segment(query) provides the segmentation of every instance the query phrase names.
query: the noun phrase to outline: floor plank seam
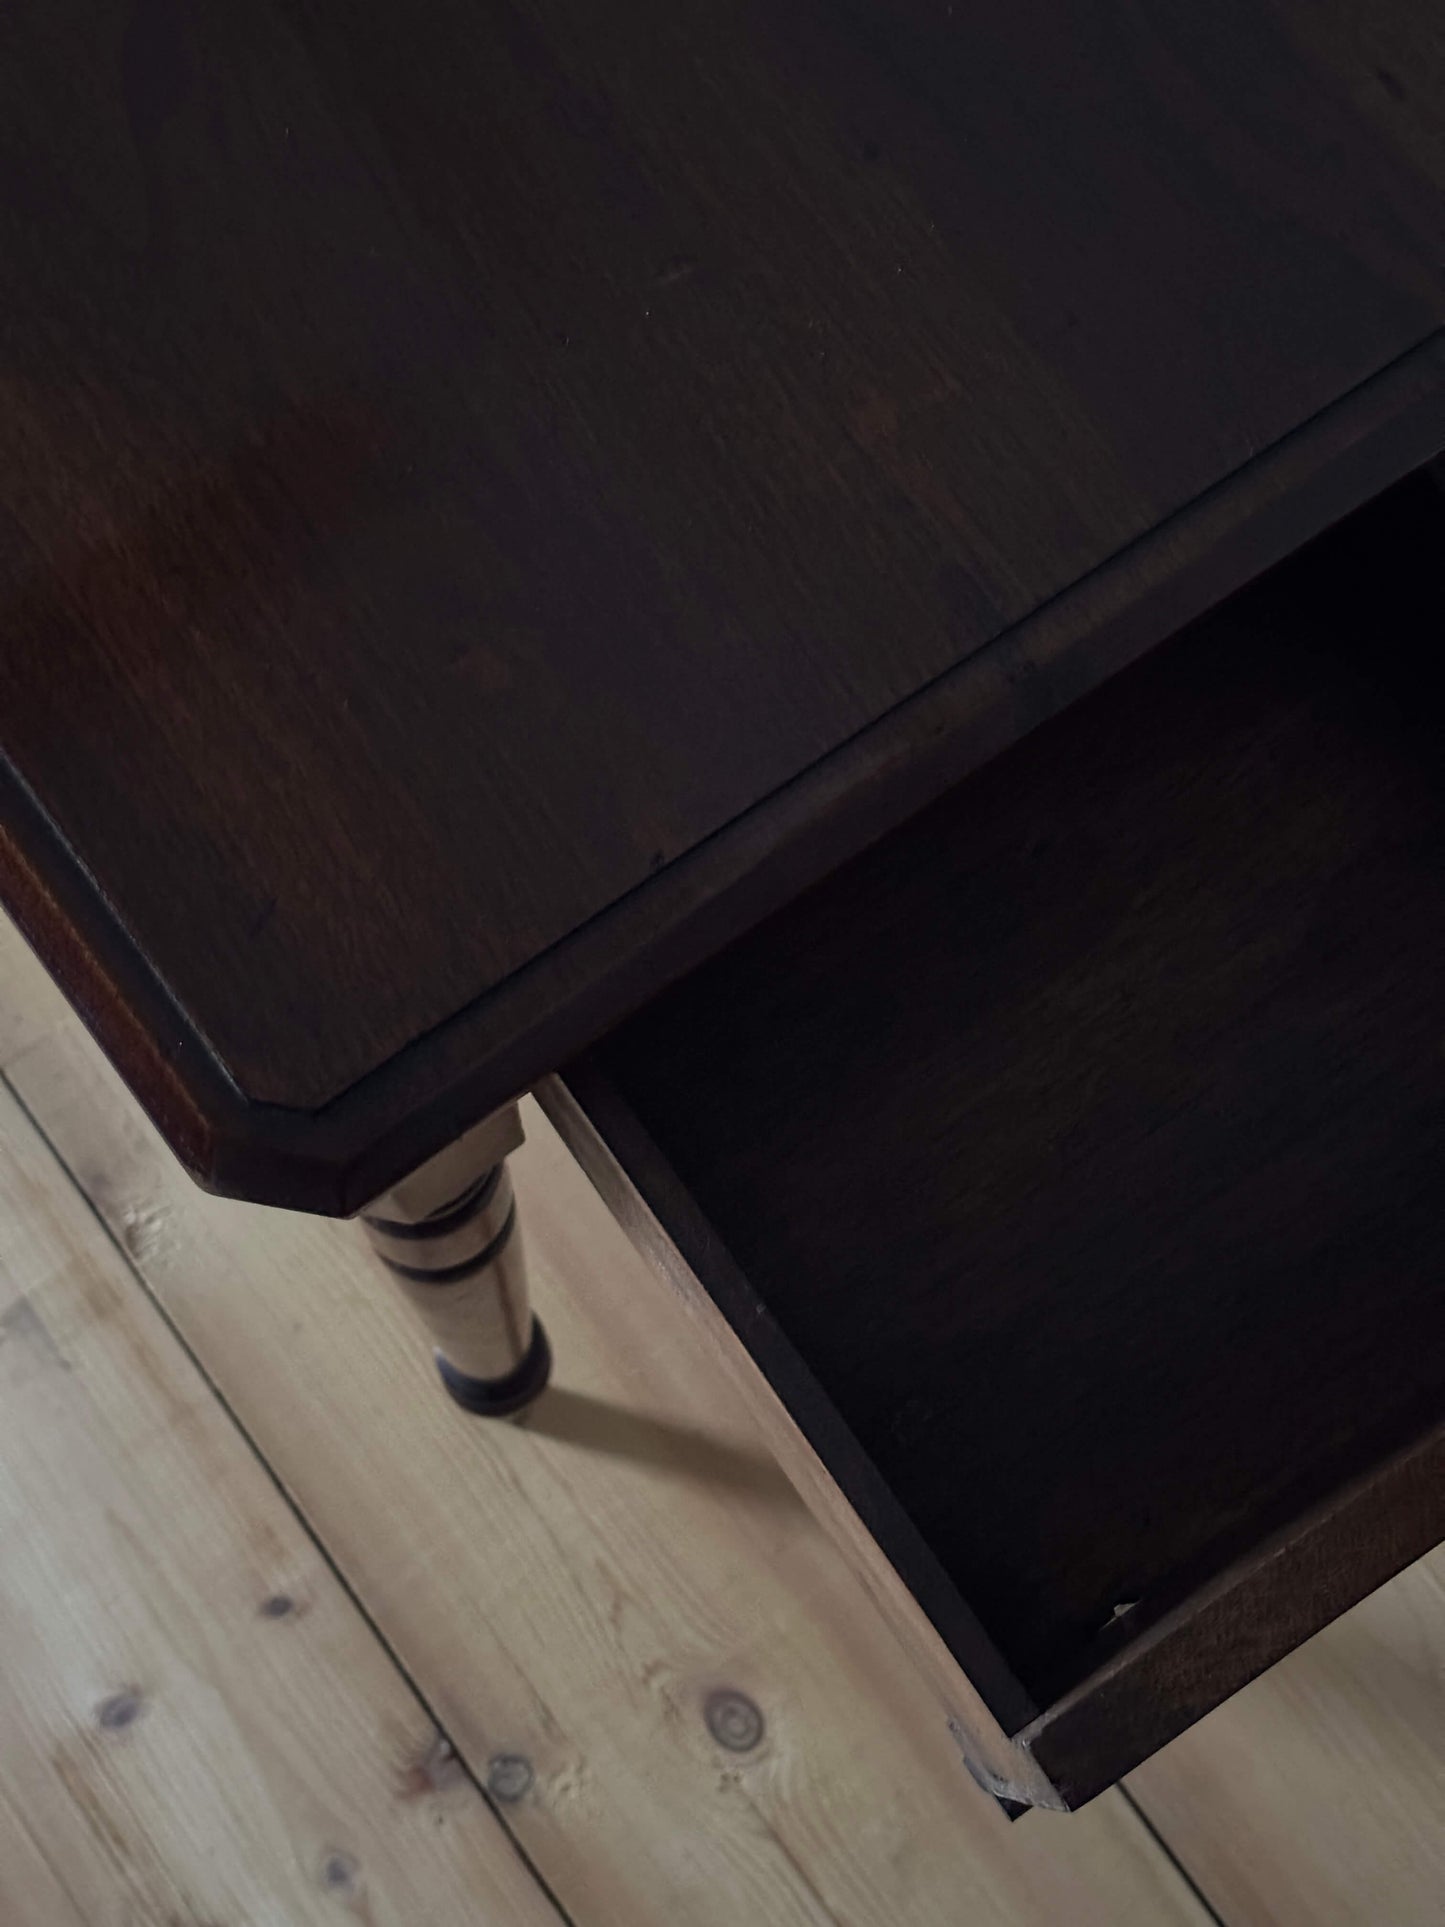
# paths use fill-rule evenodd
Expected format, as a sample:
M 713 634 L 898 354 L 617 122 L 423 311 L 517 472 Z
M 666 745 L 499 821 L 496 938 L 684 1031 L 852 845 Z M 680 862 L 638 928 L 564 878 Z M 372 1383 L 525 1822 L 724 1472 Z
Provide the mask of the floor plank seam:
M 386 1633 L 316 1530 L 284 1480 L 280 1477 L 206 1365 L 95 1204 L 76 1173 L 11 1078 L 7 1068 L 0 1068 L 0 1083 L 33 1128 L 89 1214 L 203 1382 L 315 1550 L 428 1719 L 495 1820 L 526 1871 L 552 1907 L 562 1927 L 579 1927 L 516 1834 L 500 1805 L 440 1719 L 434 1705 Z
M 1230 1927 L 1230 1923 L 1218 1911 L 1207 1894 L 1133 1793 L 1126 1780 L 1117 1784 L 1118 1792 L 1145 1832 L 1172 1868 L 1214 1927 Z

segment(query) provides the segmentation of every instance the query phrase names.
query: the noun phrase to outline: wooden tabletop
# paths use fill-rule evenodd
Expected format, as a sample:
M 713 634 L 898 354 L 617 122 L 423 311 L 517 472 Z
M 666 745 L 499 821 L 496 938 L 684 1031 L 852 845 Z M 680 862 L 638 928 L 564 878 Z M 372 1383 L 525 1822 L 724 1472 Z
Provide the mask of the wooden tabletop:
M 1 64 L 0 889 L 185 1162 L 215 1187 L 321 1210 L 347 1210 L 1010 739 L 1445 443 L 1445 20 L 1435 0 L 1100 0 L 631 1 L 433 0 L 423 8 L 61 0 L 8 18 Z

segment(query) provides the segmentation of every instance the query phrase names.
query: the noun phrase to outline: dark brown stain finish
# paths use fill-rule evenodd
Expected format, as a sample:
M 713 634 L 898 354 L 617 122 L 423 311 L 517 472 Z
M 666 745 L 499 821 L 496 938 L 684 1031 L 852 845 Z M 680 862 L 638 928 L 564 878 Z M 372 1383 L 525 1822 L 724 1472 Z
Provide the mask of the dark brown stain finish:
M 1066 1791 L 1089 1785 L 1090 1707 L 1111 1708 L 1116 1766 L 1130 1733 L 1161 1740 L 1445 1531 L 1445 1500 L 1413 1460 L 1347 1507 L 1333 1497 L 1445 1419 L 1445 1322 L 1438 1286 L 1445 1217 L 1445 1042 L 1438 989 L 1445 938 L 1445 783 L 1439 751 L 1445 500 L 1419 477 L 1048 725 L 669 992 L 607 1039 L 572 1087 L 613 1089 L 661 1155 L 653 1203 L 667 1225 L 675 1179 L 747 1282 L 735 1286 L 695 1228 L 684 1235 L 760 1358 L 774 1323 L 815 1384 L 786 1394 L 795 1412 L 832 1411 L 857 1444 L 824 1456 L 850 1494 L 857 1447 L 908 1523 L 875 1506 L 869 1523 L 922 1597 L 936 1559 L 1039 1710 L 1040 1742 L 1068 1755 Z M 630 1171 L 649 1195 L 648 1152 L 632 1145 Z M 1235 1607 L 1205 1603 L 1231 1569 Z
M 1439 267 L 1443 29 L 1423 0 L 1370 10 L 1308 4 L 938 8 L 915 0 L 774 8 L 640 0 L 619 16 L 558 0 L 488 10 L 444 0 L 417 18 L 308 0 L 182 9 L 154 0 L 115 19 L 89 0 L 59 0 L 8 21 L 0 74 L 7 286 L 0 356 L 0 888 L 190 1165 L 217 1186 L 338 1210 L 577 1045 L 766 908 L 778 852 L 813 876 L 885 828 L 901 797 L 937 789 L 938 739 L 971 726 L 936 710 L 872 765 L 860 745 L 976 656 L 1222 487 L 1237 496 L 1230 527 L 1276 518 L 1275 552 L 1400 471 L 1434 430 L 1366 388 L 1445 323 Z M 1277 495 L 1260 462 L 1348 397 L 1341 502 Z M 1212 576 L 1183 595 L 1188 614 L 1260 563 L 1212 545 Z M 1138 605 L 1181 565 L 1177 551 L 1120 590 Z M 1363 450 L 1386 419 L 1399 447 Z M 1077 686 L 1102 672 L 1081 643 Z

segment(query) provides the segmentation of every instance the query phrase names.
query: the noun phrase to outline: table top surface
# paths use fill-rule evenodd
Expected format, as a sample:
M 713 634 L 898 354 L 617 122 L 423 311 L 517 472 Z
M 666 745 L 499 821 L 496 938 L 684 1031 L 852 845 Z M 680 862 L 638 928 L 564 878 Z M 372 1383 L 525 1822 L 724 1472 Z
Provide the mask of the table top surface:
M 637 0 L 620 11 L 560 0 L 413 7 L 54 0 L 5 24 L 0 402 L 0 744 L 6 767 L 0 885 L 29 933 L 192 1169 L 217 1186 L 328 1210 L 351 1207 L 1014 734 L 1442 444 L 1445 20 L 1434 0 L 1106 0 L 1098 6 L 933 0 Z

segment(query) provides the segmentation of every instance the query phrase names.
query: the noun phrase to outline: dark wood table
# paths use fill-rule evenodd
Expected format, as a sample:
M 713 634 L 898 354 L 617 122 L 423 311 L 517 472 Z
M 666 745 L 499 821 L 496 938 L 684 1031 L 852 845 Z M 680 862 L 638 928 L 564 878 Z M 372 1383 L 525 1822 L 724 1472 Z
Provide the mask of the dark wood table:
M 530 1344 L 502 1168 L 517 1095 L 565 1066 L 543 1094 L 617 1204 L 721 1305 L 825 1476 L 817 1492 L 913 1634 L 968 1667 L 974 1767 L 1005 1798 L 1076 1804 L 1445 1531 L 1433 1429 L 1445 1409 L 1439 1172 L 1438 895 L 1438 787 L 1406 721 L 1428 699 L 1442 529 L 1429 483 L 1397 484 L 1445 445 L 1445 18 L 1432 0 L 953 5 L 944 0 L 450 4 L 401 9 L 56 0 L 5 21 L 0 490 L 0 889 L 21 926 L 197 1179 L 261 1202 L 373 1218 L 377 1244 L 440 1330 L 436 1282 L 485 1283 L 486 1348 Z M 1217 615 L 1205 613 L 1377 496 L 1383 500 Z M 1377 1217 L 1338 1208 L 1368 1177 Z

